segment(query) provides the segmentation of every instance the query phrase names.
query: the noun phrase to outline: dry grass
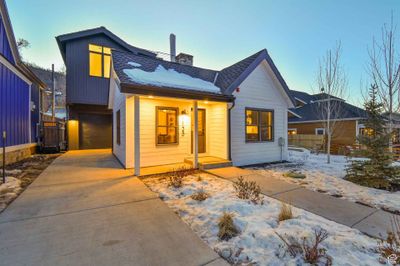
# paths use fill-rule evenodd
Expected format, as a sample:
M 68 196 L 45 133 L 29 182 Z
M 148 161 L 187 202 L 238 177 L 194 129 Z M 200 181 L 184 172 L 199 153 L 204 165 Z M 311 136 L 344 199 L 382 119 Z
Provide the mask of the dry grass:
M 282 203 L 280 211 L 278 218 L 279 223 L 280 222 L 286 220 L 292 219 L 293 218 L 293 214 L 291 205 L 284 203 Z
M 297 179 L 305 179 L 306 177 L 306 175 L 300 172 L 295 170 L 291 170 L 291 171 L 285 173 L 284 176 Z
M 392 230 L 389 232 L 387 238 L 379 243 L 378 249 L 382 260 L 385 261 L 391 256 L 394 262 L 395 261 L 394 265 L 400 265 L 400 222 L 398 217 L 397 216 L 393 216 L 391 223 Z
M 195 169 L 191 168 L 182 167 L 175 169 L 168 175 L 168 184 L 169 186 L 173 186 L 174 188 L 178 188 L 182 187 L 184 177 L 191 175 L 195 173 Z
M 218 224 L 219 229 L 218 236 L 220 240 L 224 240 L 226 241 L 238 235 L 239 231 L 235 225 L 233 221 L 233 219 L 234 215 L 230 213 L 224 212 L 222 216 L 220 218 Z
M 324 265 L 331 266 L 333 261 L 332 257 L 327 254 L 325 248 L 321 248 L 320 244 L 327 239 L 329 235 L 327 231 L 323 229 L 315 229 L 314 232 L 314 240 L 310 240 L 304 237 L 302 238 L 302 242 L 292 236 L 286 239 L 282 236 L 276 232 L 275 232 L 278 236 L 284 243 L 286 245 L 286 249 L 292 257 L 296 257 L 299 255 L 301 255 L 304 261 L 312 265 Z
M 191 198 L 194 200 L 198 201 L 202 201 L 206 200 L 209 196 L 210 195 L 203 190 L 205 189 L 199 189 L 198 191 L 191 195 Z
M 261 204 L 263 203 L 260 186 L 254 181 L 247 181 L 242 178 L 244 177 L 239 177 L 238 180 L 233 183 L 234 188 L 236 192 L 238 198 L 243 199 L 249 200 L 255 204 Z

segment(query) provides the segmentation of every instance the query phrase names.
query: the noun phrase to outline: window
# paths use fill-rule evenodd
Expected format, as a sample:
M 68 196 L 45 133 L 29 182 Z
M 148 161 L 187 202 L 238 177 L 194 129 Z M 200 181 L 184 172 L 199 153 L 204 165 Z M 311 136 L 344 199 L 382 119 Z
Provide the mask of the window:
M 273 110 L 252 109 L 246 108 L 245 115 L 246 113 L 246 122 L 245 120 L 246 128 L 246 142 L 259 141 L 273 141 Z
M 323 128 L 316 128 L 315 131 L 315 135 L 325 135 L 325 129 Z
M 288 128 L 288 135 L 296 135 L 297 133 L 297 128 Z
M 166 107 L 156 107 L 156 141 L 157 145 L 174 144 L 178 144 L 178 108 Z
M 100 46 L 91 44 L 89 44 L 89 72 L 90 76 L 99 77 L 109 78 L 110 77 L 111 55 L 111 49 L 107 47 Z
M 119 109 L 116 113 L 116 141 L 119 146 L 121 142 L 121 137 L 120 120 L 120 111 Z

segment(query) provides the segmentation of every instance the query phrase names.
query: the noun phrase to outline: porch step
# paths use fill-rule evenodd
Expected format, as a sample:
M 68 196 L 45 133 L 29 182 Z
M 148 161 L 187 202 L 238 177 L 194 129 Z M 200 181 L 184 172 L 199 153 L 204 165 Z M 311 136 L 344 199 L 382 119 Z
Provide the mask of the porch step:
M 206 170 L 220 168 L 232 166 L 232 162 L 228 160 L 216 157 L 208 156 L 204 157 L 200 157 L 199 160 L 199 169 L 202 170 Z M 184 162 L 189 164 L 193 164 L 193 158 L 189 157 L 184 159 Z

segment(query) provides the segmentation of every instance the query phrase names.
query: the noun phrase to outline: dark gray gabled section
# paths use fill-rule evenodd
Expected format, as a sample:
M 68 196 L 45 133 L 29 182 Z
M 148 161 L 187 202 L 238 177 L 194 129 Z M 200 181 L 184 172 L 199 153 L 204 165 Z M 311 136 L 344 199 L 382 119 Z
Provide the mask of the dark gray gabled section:
M 136 54 L 139 54 L 154 57 L 157 55 L 150 51 L 132 46 L 124 41 L 107 29 L 102 26 L 101 27 L 80 31 L 72 33 L 64 34 L 56 37 L 57 42 L 63 58 L 65 63 L 66 59 L 66 43 L 70 41 L 75 40 L 82 38 L 92 37 L 98 35 L 103 35 L 114 41 L 117 44 L 122 47 L 126 50 Z

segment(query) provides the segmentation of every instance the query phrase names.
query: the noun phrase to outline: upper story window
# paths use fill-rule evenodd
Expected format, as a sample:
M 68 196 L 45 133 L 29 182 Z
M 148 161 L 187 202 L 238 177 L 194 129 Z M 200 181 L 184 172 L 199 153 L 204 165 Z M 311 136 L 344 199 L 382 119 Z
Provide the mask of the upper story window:
M 274 141 L 273 140 L 274 123 L 273 118 L 273 110 L 269 110 L 257 109 L 246 108 L 245 114 L 246 118 L 245 122 L 246 126 L 246 142 Z
M 89 72 L 90 76 L 99 77 L 109 78 L 110 77 L 111 55 L 111 48 L 96 45 L 90 44 L 89 45 Z

